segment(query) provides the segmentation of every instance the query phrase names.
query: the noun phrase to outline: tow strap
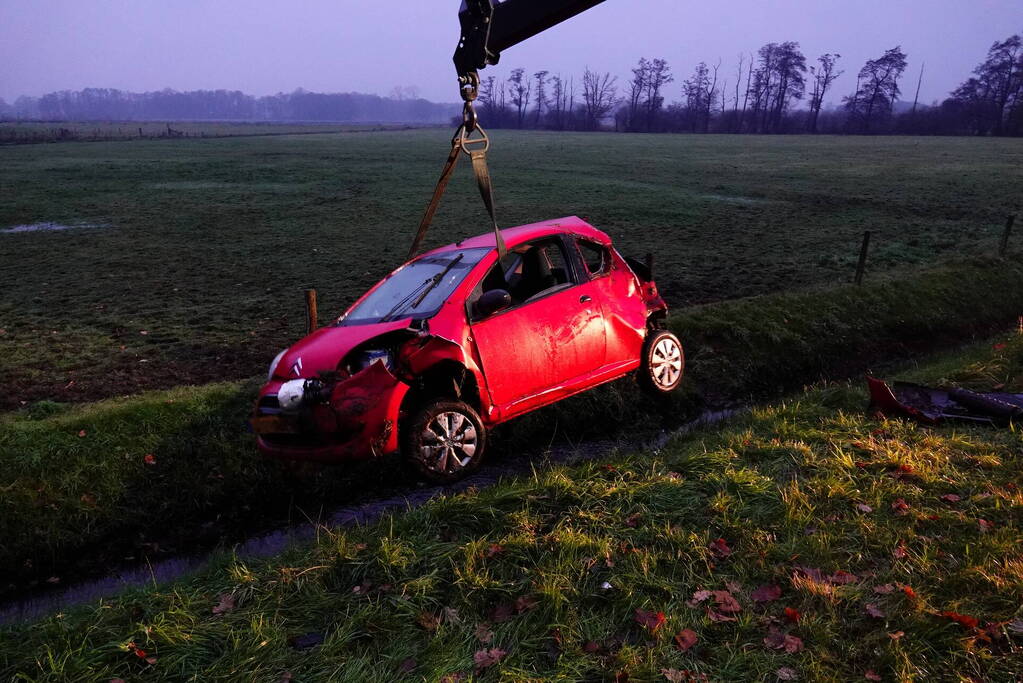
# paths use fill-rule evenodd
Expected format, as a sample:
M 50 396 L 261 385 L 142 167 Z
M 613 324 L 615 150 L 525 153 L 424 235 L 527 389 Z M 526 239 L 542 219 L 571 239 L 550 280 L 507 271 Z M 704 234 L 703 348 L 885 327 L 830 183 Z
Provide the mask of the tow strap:
M 434 217 L 443 195 L 463 153 L 470 157 L 479 190 L 493 227 L 499 258 L 503 258 L 508 252 L 497 222 L 492 183 L 487 162 L 487 153 L 490 147 L 490 140 L 485 130 L 479 124 L 474 104 L 478 96 L 479 77 L 475 73 L 470 76 L 469 83 L 460 89 L 464 103 L 462 124 L 458 127 L 452 140 L 452 148 L 445 164 L 440 178 L 421 222 L 409 253 L 408 261 L 416 256 Z

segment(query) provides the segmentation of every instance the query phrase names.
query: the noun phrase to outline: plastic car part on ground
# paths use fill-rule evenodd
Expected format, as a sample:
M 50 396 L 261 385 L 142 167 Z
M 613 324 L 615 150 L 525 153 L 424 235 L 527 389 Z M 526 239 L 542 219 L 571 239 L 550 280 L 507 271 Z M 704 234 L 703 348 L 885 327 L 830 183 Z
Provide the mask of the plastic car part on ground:
M 871 398 L 870 409 L 891 417 L 908 417 L 924 424 L 935 425 L 948 420 L 954 420 L 999 426 L 1007 426 L 1014 422 L 1023 422 L 1023 394 L 997 393 L 980 393 L 958 388 L 943 389 L 931 388 L 911 383 L 897 382 L 890 386 L 882 380 L 867 376 Z

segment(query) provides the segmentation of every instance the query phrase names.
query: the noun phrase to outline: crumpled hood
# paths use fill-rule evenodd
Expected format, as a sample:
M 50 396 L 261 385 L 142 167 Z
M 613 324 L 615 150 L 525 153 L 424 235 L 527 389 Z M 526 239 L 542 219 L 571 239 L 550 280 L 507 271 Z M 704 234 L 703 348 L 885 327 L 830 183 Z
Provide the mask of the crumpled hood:
M 323 327 L 289 347 L 276 368 L 273 377 L 278 380 L 305 379 L 317 377 L 321 372 L 334 372 L 342 359 L 355 348 L 381 335 L 408 328 L 409 319 L 366 325 Z

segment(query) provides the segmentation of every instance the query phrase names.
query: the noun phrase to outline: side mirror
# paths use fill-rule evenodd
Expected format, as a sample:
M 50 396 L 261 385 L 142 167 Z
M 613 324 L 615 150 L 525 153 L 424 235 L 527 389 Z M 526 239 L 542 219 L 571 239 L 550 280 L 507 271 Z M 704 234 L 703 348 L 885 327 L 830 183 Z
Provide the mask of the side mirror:
M 506 309 L 512 305 L 512 297 L 508 291 L 501 289 L 495 289 L 484 293 L 477 302 L 475 307 L 477 313 L 480 318 L 484 318 Z

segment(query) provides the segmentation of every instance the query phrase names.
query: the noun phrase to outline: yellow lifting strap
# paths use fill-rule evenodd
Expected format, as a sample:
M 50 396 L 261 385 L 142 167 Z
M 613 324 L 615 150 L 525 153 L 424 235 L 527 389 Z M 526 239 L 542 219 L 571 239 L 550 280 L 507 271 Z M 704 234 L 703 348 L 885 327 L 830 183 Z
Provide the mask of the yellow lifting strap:
M 430 202 L 422 219 L 408 256 L 408 261 L 416 256 L 428 230 L 462 153 L 470 157 L 479 190 L 493 227 L 499 258 L 503 258 L 508 251 L 497 222 L 492 183 L 486 156 L 490 146 L 490 141 L 486 132 L 479 124 L 473 103 L 478 95 L 479 76 L 473 73 L 468 85 L 460 90 L 465 103 L 463 111 L 463 122 L 456 131 L 452 141 L 452 148 Z M 478 133 L 478 137 L 473 137 L 473 133 Z

